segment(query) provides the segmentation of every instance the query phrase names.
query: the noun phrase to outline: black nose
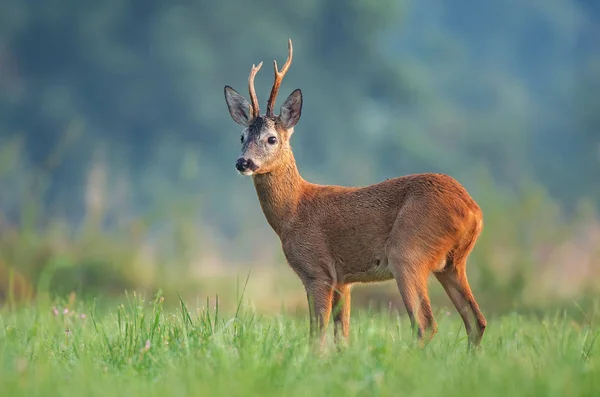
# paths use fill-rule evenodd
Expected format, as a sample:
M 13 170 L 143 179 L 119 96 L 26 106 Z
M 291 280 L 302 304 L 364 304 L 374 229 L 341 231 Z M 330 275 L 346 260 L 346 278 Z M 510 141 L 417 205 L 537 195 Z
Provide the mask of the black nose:
M 239 172 L 243 172 L 249 170 L 254 170 L 255 167 L 253 161 L 250 159 L 243 158 L 239 158 L 236 163 L 235 167 Z

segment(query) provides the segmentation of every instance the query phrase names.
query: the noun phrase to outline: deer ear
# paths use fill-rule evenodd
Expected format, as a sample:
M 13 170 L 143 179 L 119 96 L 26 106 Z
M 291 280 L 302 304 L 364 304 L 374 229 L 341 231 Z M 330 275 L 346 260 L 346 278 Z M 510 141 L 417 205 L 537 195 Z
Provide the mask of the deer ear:
M 244 126 L 249 126 L 252 120 L 252 115 L 251 107 L 250 103 L 235 90 L 229 86 L 225 86 L 224 90 L 225 98 L 230 114 L 233 120 L 238 124 Z
M 289 96 L 282 105 L 280 111 L 280 120 L 285 127 L 289 129 L 295 126 L 299 120 L 301 115 L 302 105 L 303 101 L 301 89 L 295 89 Z

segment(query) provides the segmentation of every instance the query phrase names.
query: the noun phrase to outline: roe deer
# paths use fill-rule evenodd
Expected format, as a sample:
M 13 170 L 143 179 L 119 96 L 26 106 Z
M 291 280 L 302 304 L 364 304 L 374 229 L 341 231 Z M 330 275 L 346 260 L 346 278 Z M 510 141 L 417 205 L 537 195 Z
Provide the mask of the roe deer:
M 305 288 L 309 304 L 311 341 L 318 336 L 322 347 L 332 309 L 340 308 L 334 315 L 334 337 L 336 344 L 349 336 L 350 314 L 350 286 L 354 283 L 378 282 L 395 279 L 417 340 L 422 344 L 426 330 L 432 338 L 437 329 L 427 292 L 427 279 L 432 272 L 445 289 L 464 322 L 470 346 L 479 346 L 487 323 L 467 282 L 466 261 L 482 229 L 482 211 L 463 186 L 450 176 L 430 173 L 410 175 L 391 179 L 365 187 L 349 187 L 313 184 L 303 179 L 299 173 L 290 144 L 290 139 L 300 118 L 303 100 L 300 89 L 294 90 L 281 106 L 279 116 L 274 115 L 273 111 L 280 84 L 292 61 L 293 47 L 289 39 L 287 60 L 280 71 L 274 61 L 275 78 L 265 114 L 261 116 L 254 86 L 254 77 L 263 64 L 253 65 L 248 80 L 251 104 L 229 85 L 224 87 L 225 98 L 231 116 L 236 123 L 244 127 L 241 137 L 241 154 L 235 165 L 240 174 L 252 176 L 262 210 L 268 222 L 280 239 L 287 262 L 300 278 Z M 475 316 L 475 325 L 470 317 L 470 312 Z

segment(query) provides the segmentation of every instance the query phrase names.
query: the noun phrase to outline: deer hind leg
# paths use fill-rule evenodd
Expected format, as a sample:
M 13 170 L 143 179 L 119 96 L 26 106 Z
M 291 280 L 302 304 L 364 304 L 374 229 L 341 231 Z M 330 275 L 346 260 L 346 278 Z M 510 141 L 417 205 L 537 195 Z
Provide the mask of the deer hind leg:
M 458 247 L 451 253 L 444 271 L 435 274 L 437 278 L 444 288 L 463 320 L 468 337 L 469 343 L 469 347 L 478 347 L 482 339 L 487 323 L 485 318 L 480 310 L 469 285 L 466 272 L 466 267 L 467 259 L 471 252 L 482 229 L 482 223 L 477 221 Z M 469 314 L 471 314 L 475 317 L 476 331 L 474 331 Z
M 486 320 L 481 312 L 472 292 L 467 279 L 466 270 L 466 264 L 463 260 L 462 262 L 453 264 L 447 267 L 443 272 L 435 273 L 436 277 L 442 285 L 459 313 L 464 323 L 469 341 L 469 346 L 478 347 L 482 339 L 486 325 Z M 471 321 L 470 314 L 474 315 L 476 323 L 476 332 L 474 332 L 473 325 Z
M 349 336 L 350 322 L 350 310 L 351 304 L 350 287 L 349 283 L 344 285 L 338 285 L 334 291 L 332 303 L 332 310 L 334 314 L 334 338 L 336 345 L 339 345 L 342 339 L 347 340 Z
M 394 255 L 389 258 L 392 271 L 394 275 L 413 330 L 416 334 L 417 341 L 422 345 L 433 337 L 437 331 L 437 324 L 435 320 L 428 295 L 427 283 L 427 279 L 429 275 L 429 267 L 425 266 L 420 266 L 403 255 Z

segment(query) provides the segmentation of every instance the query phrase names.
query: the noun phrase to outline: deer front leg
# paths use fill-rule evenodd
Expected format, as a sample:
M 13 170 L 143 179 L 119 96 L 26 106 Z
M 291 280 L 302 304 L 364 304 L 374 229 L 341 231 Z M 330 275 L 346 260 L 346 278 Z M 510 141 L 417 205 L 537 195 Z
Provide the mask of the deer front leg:
M 323 348 L 325 340 L 327 326 L 331 315 L 333 295 L 333 286 L 329 282 L 318 280 L 313 280 L 306 284 L 306 288 L 310 317 L 310 338 L 311 344 L 315 344 L 318 337 L 318 344 L 319 350 Z

